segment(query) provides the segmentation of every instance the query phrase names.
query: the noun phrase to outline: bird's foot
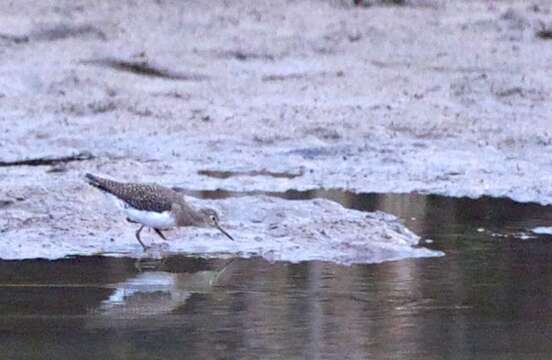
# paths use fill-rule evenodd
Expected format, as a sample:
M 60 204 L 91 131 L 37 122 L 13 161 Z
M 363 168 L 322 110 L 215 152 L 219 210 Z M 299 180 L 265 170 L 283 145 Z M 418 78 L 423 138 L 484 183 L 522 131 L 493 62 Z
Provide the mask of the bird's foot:
M 154 243 L 145 248 L 142 256 L 145 258 L 155 259 L 159 259 L 164 257 L 164 256 L 168 255 L 169 245 L 166 243 Z

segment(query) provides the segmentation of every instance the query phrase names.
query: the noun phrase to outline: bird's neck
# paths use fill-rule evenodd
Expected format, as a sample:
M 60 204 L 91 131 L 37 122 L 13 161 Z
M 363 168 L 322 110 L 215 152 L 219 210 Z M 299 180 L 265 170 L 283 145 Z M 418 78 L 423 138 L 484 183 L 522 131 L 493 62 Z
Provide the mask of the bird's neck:
M 177 226 L 202 226 L 204 223 L 203 214 L 197 210 L 186 204 L 178 204 L 174 212 Z

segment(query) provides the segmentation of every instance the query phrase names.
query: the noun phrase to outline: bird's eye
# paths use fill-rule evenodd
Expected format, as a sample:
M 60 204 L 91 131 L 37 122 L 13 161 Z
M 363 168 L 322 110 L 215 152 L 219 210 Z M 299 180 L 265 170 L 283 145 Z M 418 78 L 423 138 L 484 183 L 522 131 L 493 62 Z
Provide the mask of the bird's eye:
M 216 217 L 213 215 L 211 215 L 210 218 L 214 223 L 216 221 Z

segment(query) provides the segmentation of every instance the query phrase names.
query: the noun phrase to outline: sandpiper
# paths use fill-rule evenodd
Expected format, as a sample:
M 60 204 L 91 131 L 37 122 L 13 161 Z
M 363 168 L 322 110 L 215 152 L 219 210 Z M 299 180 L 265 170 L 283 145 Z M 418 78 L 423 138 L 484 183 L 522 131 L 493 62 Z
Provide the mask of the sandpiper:
M 175 227 L 195 226 L 202 227 L 215 227 L 230 239 L 234 240 L 219 224 L 219 217 L 215 210 L 208 208 L 195 209 L 186 202 L 180 194 L 169 188 L 153 183 L 144 184 L 138 183 L 125 183 L 103 178 L 90 174 L 85 175 L 89 184 L 110 195 L 125 212 L 127 216 L 127 221 L 142 224 L 136 232 L 136 238 L 146 251 L 146 247 L 140 238 L 140 233 L 144 227 L 151 227 L 162 239 L 167 240 L 161 230 L 165 230 Z

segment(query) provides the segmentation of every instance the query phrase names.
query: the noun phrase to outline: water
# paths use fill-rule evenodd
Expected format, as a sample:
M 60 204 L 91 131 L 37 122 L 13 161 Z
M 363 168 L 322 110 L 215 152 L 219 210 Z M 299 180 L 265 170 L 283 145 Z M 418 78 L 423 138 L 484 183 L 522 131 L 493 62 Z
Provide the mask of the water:
M 545 359 L 552 350 L 552 236 L 525 237 L 531 228 L 552 223 L 552 208 L 531 204 L 519 204 L 508 200 L 485 198 L 476 200 L 417 195 L 356 195 L 335 190 L 273 194 L 287 198 L 328 197 L 352 208 L 371 211 L 378 209 L 400 216 L 411 230 L 432 241 L 423 245 L 445 252 L 447 256 L 349 267 L 319 262 L 293 264 L 253 259 L 225 259 L 207 260 L 182 256 L 167 258 L 161 262 L 118 258 L 90 257 L 51 261 L 0 261 L 0 346 L 2 358 L 17 359 L 75 358 L 82 359 L 316 359 L 320 358 L 353 359 Z M 205 192 L 204 197 L 224 197 L 238 194 Z

